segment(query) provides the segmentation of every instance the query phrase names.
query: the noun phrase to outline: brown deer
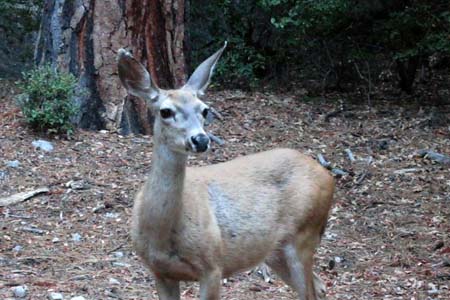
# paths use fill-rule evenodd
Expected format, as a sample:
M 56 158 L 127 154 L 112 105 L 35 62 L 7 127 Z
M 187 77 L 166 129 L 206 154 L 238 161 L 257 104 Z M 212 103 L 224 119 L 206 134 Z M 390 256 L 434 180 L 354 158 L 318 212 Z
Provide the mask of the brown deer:
M 200 300 L 220 300 L 221 279 L 237 272 L 249 269 L 264 261 L 269 266 L 289 285 L 298 293 L 300 299 L 314 300 L 323 297 L 322 282 L 313 272 L 313 256 L 325 227 L 332 200 L 334 181 L 327 171 L 311 158 L 291 149 L 277 149 L 238 158 L 228 162 L 202 167 L 186 167 L 188 155 L 205 152 L 210 147 L 210 140 L 203 126 L 209 110 L 207 105 L 199 99 L 207 87 L 216 63 L 224 50 L 225 46 L 199 65 L 183 88 L 171 90 L 162 90 L 155 85 L 146 69 L 125 50 L 120 49 L 118 53 L 118 68 L 121 81 L 130 94 L 143 98 L 148 102 L 155 116 L 154 126 L 152 166 L 150 175 L 136 197 L 133 210 L 131 235 L 135 251 L 154 275 L 158 294 L 160 300 L 171 300 L 180 299 L 179 281 L 200 281 Z

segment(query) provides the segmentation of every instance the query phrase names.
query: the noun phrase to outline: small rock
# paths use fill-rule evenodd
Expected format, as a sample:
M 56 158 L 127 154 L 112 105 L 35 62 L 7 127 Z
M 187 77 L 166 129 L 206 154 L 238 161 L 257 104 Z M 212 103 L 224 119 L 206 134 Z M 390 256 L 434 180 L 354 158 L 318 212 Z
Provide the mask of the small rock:
M 46 152 L 50 152 L 54 149 L 52 144 L 50 142 L 43 140 L 35 140 L 37 141 L 33 141 L 32 144 L 37 150 L 40 149 Z
M 8 172 L 6 171 L 0 171 L 0 181 L 6 180 L 8 176 Z
M 334 256 L 334 260 L 336 263 L 340 263 L 344 260 L 340 257 L 336 256 L 335 258 Z
M 333 270 L 334 269 L 336 265 L 336 261 L 332 259 L 330 259 L 328 263 L 328 268 L 329 270 Z
M 112 265 L 115 267 L 126 267 L 124 268 L 130 267 L 130 265 L 126 263 L 118 262 L 112 262 Z
M 76 233 L 72 234 L 72 241 L 76 242 L 80 242 L 82 238 L 82 237 L 79 233 Z
M 115 251 L 117 252 L 113 252 L 113 254 L 116 258 L 120 258 L 124 257 L 124 253 L 120 251 Z
M 87 299 L 82 296 L 75 296 L 77 297 L 73 297 L 69 300 L 85 300 Z
M 109 278 L 109 284 L 112 285 L 119 285 L 121 284 L 117 279 L 113 278 Z
M 335 233 L 327 232 L 326 231 L 324 235 L 325 239 L 329 240 L 334 241 L 337 239 L 338 235 Z
M 92 209 L 93 214 L 94 213 L 98 213 L 104 210 L 105 209 L 105 205 L 104 204 L 100 204 L 98 205 Z
M 68 182 L 64 185 L 68 188 L 70 188 L 74 190 L 83 190 L 88 189 L 90 188 L 90 184 L 84 180 L 72 180 Z
M 22 251 L 23 247 L 19 245 L 16 245 L 13 249 L 14 252 L 18 252 Z
M 54 237 L 52 240 L 53 243 L 57 243 L 61 241 L 60 240 L 58 237 Z
M 444 241 L 440 240 L 442 241 L 439 241 L 434 245 L 433 250 L 434 251 L 438 250 L 444 247 L 445 243 L 444 245 Z
M 109 212 L 105 214 L 105 217 L 108 218 L 117 218 L 121 215 L 119 213 L 115 213 Z
M 13 287 L 13 292 L 15 297 L 20 298 L 25 298 L 27 294 L 28 290 L 29 289 L 25 286 L 15 286 L 17 287 Z
M 12 168 L 18 168 L 20 166 L 20 162 L 17 160 L 13 160 L 15 161 L 10 161 L 6 162 L 6 166 Z
M 51 292 L 48 297 L 49 300 L 63 300 L 64 298 L 62 294 L 60 293 L 55 292 Z
M 78 281 L 88 280 L 92 280 L 92 276 L 91 276 L 87 274 L 83 274 L 81 275 L 77 275 L 71 278 L 71 280 Z
M 436 285 L 435 285 L 432 283 L 428 283 L 429 290 L 428 291 L 427 290 L 428 294 L 432 295 L 435 294 L 439 294 L 439 290 L 437 289 Z

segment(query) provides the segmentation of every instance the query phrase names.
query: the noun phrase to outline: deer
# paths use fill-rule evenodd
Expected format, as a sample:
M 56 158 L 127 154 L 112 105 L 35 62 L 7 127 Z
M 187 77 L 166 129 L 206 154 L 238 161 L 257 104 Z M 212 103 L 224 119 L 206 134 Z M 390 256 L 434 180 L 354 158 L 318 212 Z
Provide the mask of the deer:
M 315 300 L 325 298 L 323 283 L 313 270 L 313 256 L 324 232 L 332 202 L 334 187 L 334 178 L 318 162 L 296 150 L 280 148 L 240 157 L 226 162 L 199 167 L 187 167 L 188 155 L 199 155 L 209 150 L 211 141 L 204 128 L 205 121 L 211 108 L 201 99 L 210 81 L 215 66 L 225 48 L 227 44 L 200 64 L 180 89 L 161 89 L 155 84 L 146 68 L 125 49 L 118 50 L 118 73 L 121 82 L 129 94 L 139 97 L 147 102 L 154 116 L 152 164 L 149 176 L 135 197 L 131 220 L 131 238 L 134 251 L 154 276 L 156 289 L 160 300 L 180 300 L 180 281 L 199 281 L 199 296 L 201 300 L 219 300 L 222 279 L 265 262 L 280 278 L 296 292 L 300 300 Z

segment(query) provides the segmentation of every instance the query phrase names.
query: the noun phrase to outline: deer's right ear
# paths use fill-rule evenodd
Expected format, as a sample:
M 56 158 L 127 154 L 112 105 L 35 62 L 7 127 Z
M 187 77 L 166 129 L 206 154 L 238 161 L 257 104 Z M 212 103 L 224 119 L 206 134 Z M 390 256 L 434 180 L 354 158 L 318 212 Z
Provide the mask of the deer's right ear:
M 119 49 L 118 54 L 118 70 L 120 79 L 122 83 L 129 93 L 133 95 L 152 102 L 156 101 L 159 93 L 159 89 L 152 81 L 150 75 L 144 66 L 135 59 L 129 52 L 124 49 Z

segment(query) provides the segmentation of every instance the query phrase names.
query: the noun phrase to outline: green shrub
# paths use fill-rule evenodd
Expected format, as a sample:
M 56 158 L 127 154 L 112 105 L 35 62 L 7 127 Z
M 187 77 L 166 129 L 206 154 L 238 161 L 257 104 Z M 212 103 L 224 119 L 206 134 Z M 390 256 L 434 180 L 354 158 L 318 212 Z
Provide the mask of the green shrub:
M 54 70 L 49 66 L 43 66 L 30 71 L 23 73 L 23 81 L 19 82 L 18 86 L 23 90 L 23 94 L 18 98 L 18 103 L 29 125 L 36 130 L 51 133 L 65 133 L 69 135 L 73 133 L 74 125 L 72 121 L 78 110 L 74 100 L 74 96 L 77 80 L 72 74 L 59 72 Z

